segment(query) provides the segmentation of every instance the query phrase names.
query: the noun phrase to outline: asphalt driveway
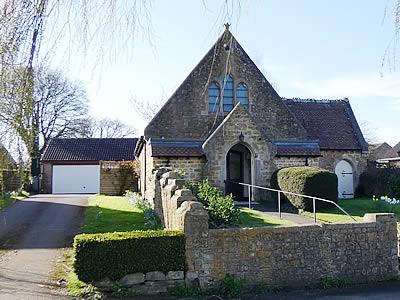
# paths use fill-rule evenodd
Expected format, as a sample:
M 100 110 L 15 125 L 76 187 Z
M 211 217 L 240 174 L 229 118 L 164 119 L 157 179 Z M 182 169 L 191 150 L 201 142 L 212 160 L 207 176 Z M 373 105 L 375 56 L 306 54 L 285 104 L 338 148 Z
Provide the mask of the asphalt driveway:
M 84 209 L 87 203 L 87 195 L 38 195 L 17 202 L 0 213 L 0 249 L 7 250 L 6 254 L 0 257 L 0 299 L 62 299 L 54 282 L 52 282 L 50 274 L 57 260 L 62 254 L 61 248 L 70 246 L 73 238 L 79 231 L 82 225 Z

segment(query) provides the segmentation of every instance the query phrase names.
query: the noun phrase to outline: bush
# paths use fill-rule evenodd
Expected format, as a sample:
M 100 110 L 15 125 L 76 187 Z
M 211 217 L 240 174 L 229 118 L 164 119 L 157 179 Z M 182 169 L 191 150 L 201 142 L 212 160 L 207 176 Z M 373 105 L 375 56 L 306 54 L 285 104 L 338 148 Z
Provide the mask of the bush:
M 383 195 L 392 198 L 400 198 L 400 169 L 392 168 L 378 168 L 374 166 L 369 166 L 360 176 L 359 185 L 355 193 L 359 196 L 366 196 L 371 197 L 374 195 L 379 196 Z
M 217 228 L 231 226 L 235 226 L 238 224 L 239 216 L 239 210 L 234 203 L 234 199 L 232 195 L 228 195 L 224 196 L 220 190 L 216 187 L 210 184 L 210 183 L 207 179 L 199 183 L 193 183 L 188 184 L 189 189 L 191 189 L 194 195 L 203 205 L 208 212 L 209 218 L 209 224 L 211 228 Z
M 136 208 L 142 211 L 144 215 L 145 220 L 145 224 L 144 224 L 147 229 L 152 229 L 154 230 L 163 228 L 161 221 L 157 215 L 149 202 L 145 199 L 144 199 L 137 193 L 129 191 L 126 191 L 125 195 L 128 199 L 131 204 Z
M 86 282 L 89 282 L 107 277 L 113 280 L 117 280 L 128 274 L 139 272 L 161 271 L 165 272 L 179 270 L 185 270 L 185 245 L 183 232 L 178 231 L 134 231 L 130 232 L 121 232 L 98 234 L 85 234 L 77 235 L 74 240 L 74 269 L 79 279 Z
M 337 202 L 338 198 L 338 180 L 336 174 L 323 169 L 310 167 L 289 167 L 278 170 L 277 175 L 278 186 L 280 190 L 300 194 L 317 197 Z M 296 208 L 305 210 L 312 211 L 313 207 L 312 199 L 287 194 L 283 199 L 286 197 Z M 317 208 L 330 207 L 332 204 L 320 201 L 316 201 Z

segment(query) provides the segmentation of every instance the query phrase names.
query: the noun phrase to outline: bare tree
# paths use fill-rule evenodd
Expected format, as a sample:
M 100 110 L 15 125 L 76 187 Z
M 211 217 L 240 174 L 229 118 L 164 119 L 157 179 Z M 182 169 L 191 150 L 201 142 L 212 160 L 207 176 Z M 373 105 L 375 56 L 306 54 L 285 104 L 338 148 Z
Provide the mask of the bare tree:
M 85 91 L 80 83 L 72 82 L 64 76 L 58 71 L 54 71 L 46 72 L 40 71 L 35 82 L 34 97 L 36 104 L 36 111 L 34 114 L 39 122 L 40 153 L 43 153 L 44 150 L 51 138 L 64 137 L 72 137 L 81 135 L 82 128 L 87 121 L 88 115 L 88 102 Z
M 131 101 L 134 110 L 142 119 L 146 121 L 150 121 L 161 108 L 164 104 L 166 100 L 162 99 L 157 102 L 151 102 L 140 100 L 136 98 L 132 98 Z
M 363 134 L 365 140 L 368 144 L 372 144 L 377 143 L 377 138 L 375 132 L 377 130 L 371 127 L 369 122 L 367 121 L 362 121 L 358 124 L 360 124 L 360 128 Z
M 72 82 L 64 76 L 58 71 L 49 71 L 42 69 L 33 73 L 32 84 L 32 89 L 29 94 L 24 90 L 18 89 L 24 79 L 24 71 L 22 70 L 18 73 L 14 73 L 12 77 L 8 77 L 7 81 L 3 82 L 0 109 L 0 120 L 19 135 L 31 155 L 38 155 L 42 154 L 50 139 L 56 137 L 81 135 L 82 126 L 87 122 L 88 115 L 88 108 L 86 94 L 84 90 L 79 83 Z M 39 153 L 32 153 L 35 151 Z
M 85 137 L 96 138 L 120 138 L 133 137 L 136 132 L 134 128 L 128 125 L 117 119 L 104 118 L 100 119 L 92 119 L 87 126 L 83 134 Z

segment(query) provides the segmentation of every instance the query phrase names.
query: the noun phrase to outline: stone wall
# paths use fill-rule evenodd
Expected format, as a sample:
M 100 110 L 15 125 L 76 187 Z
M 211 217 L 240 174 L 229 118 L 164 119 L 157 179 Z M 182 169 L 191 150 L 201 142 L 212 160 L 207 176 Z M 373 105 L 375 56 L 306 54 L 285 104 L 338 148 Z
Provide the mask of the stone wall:
M 126 190 L 138 191 L 138 178 L 129 164 L 133 162 L 102 161 L 100 164 L 100 194 L 111 195 L 123 195 Z
M 157 214 L 160 218 L 163 224 L 167 230 L 179 230 L 183 229 L 183 221 L 179 215 L 178 210 L 184 202 L 196 200 L 190 190 L 185 188 L 185 180 L 180 177 L 175 171 L 164 172 L 161 176 L 161 180 L 157 181 L 159 185 L 156 190 L 160 190 L 159 196 L 155 197 L 155 210 Z
M 52 192 L 52 165 L 53 164 L 44 162 L 42 163 L 41 164 L 41 193 L 45 193 L 47 194 Z
M 180 271 L 170 271 L 165 273 L 160 271 L 155 271 L 144 273 L 138 273 L 128 274 L 119 280 L 114 282 L 107 278 L 97 281 L 92 284 L 100 290 L 107 292 L 112 292 L 115 285 L 117 285 L 129 290 L 132 294 L 143 295 L 153 295 L 167 293 L 168 289 L 181 286 L 185 283 L 185 278 L 190 281 L 190 273 L 185 276 L 185 272 L 182 270 Z
M 139 189 L 142 195 L 156 210 L 156 212 L 160 211 L 161 195 L 160 185 L 159 181 L 164 173 L 170 171 L 183 171 L 185 179 L 189 181 L 199 181 L 203 179 L 203 168 L 205 161 L 205 157 L 152 157 L 151 147 L 147 147 L 142 150 L 138 158 L 138 160 L 141 170 L 140 183 L 140 187 Z
M 184 174 L 184 179 L 191 181 L 198 181 L 202 180 L 203 176 L 203 168 L 205 161 L 204 157 L 164 157 L 166 158 L 158 157 L 153 157 L 153 168 L 167 167 L 173 170 L 178 170 L 176 171 L 182 170 Z
M 262 132 L 271 139 L 305 138 L 307 134 L 302 126 L 289 110 L 275 90 L 229 31 L 225 31 L 221 37 L 194 69 L 147 126 L 145 130 L 145 137 L 164 137 L 168 139 L 206 139 L 210 133 L 214 130 L 223 119 L 224 113 L 215 114 L 209 112 L 209 105 L 207 87 L 210 82 L 214 82 L 221 87 L 223 86 L 223 79 L 227 69 L 234 78 L 234 90 L 238 84 L 243 83 L 247 85 L 249 93 L 249 112 Z
M 341 160 L 346 160 L 353 166 L 354 185 L 355 189 L 358 185 L 359 179 L 360 174 L 366 169 L 367 165 L 368 154 L 360 151 L 344 151 L 322 150 L 321 153 L 322 156 L 319 159 L 319 167 L 335 172 L 335 168 L 337 163 Z
M 303 225 L 287 227 L 275 227 L 208 229 L 208 215 L 201 203 L 197 202 L 189 190 L 184 188 L 185 181 L 179 178 L 175 172 L 165 172 L 159 180 L 160 184 L 163 218 L 166 229 L 184 230 L 186 241 L 186 252 L 187 272 L 193 280 L 197 280 L 202 287 L 214 286 L 229 273 L 241 278 L 247 285 L 266 284 L 270 286 L 301 286 L 317 284 L 324 278 L 328 277 L 347 280 L 357 283 L 390 279 L 398 274 L 398 244 L 396 219 L 393 214 L 366 214 L 362 222 L 356 223 Z
M 269 179 L 273 171 L 272 159 L 276 150 L 273 145 L 265 140 L 261 132 L 248 114 L 242 106 L 237 106 L 215 132 L 209 138 L 204 144 L 204 151 L 207 157 L 207 162 L 205 165 L 203 173 L 205 178 L 207 178 L 216 186 L 223 190 L 225 189 L 226 169 L 226 157 L 229 150 L 238 143 L 244 146 L 251 152 L 251 160 L 252 180 L 253 184 L 264 186 L 269 185 Z M 242 134 L 242 140 L 238 139 Z
M 186 255 L 188 271 L 197 274 L 201 287 L 214 286 L 228 274 L 233 274 L 240 278 L 248 285 L 265 284 L 269 286 L 304 286 L 318 284 L 324 278 L 335 278 L 357 283 L 390 279 L 398 275 L 398 250 L 396 220 L 393 214 L 366 214 L 362 222 L 358 223 L 338 224 L 322 224 L 285 227 L 238 228 L 222 229 L 208 229 L 207 216 L 201 215 L 202 208 L 197 206 L 184 210 L 188 202 L 184 202 L 181 207 L 181 211 L 186 239 Z

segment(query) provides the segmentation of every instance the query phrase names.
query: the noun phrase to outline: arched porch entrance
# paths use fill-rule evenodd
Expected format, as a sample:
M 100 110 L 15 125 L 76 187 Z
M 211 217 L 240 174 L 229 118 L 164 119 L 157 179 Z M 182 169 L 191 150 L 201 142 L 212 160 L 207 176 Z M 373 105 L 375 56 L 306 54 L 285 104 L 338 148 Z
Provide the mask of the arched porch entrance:
M 240 201 L 247 197 L 248 197 L 248 189 L 244 186 L 237 184 L 237 182 L 250 183 L 252 182 L 252 155 L 248 147 L 240 143 L 233 146 L 228 152 L 226 158 L 226 170 L 225 193 L 228 194 L 233 194 L 236 200 Z

